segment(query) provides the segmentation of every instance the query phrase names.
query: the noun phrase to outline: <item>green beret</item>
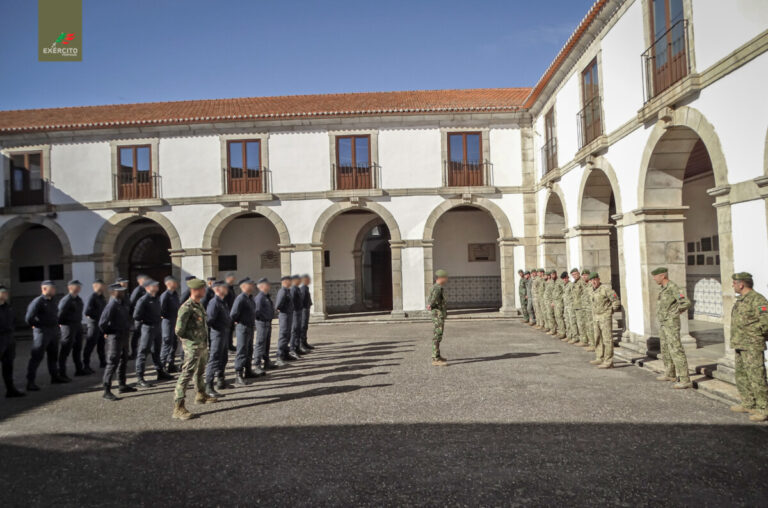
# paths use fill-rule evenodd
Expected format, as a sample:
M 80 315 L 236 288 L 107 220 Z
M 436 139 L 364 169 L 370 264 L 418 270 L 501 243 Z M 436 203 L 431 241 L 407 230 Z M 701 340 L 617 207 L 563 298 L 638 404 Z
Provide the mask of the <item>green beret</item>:
M 448 275 L 447 271 L 442 269 L 439 269 L 435 271 L 435 277 L 447 277 Z
M 546 271 L 542 268 L 538 268 L 537 271 L 540 272 L 544 272 Z
M 573 269 L 569 272 L 572 274 L 578 272 L 579 272 L 578 268 L 571 268 Z
M 732 274 L 732 279 L 735 281 L 752 281 L 753 279 L 752 275 L 750 273 L 746 272 L 740 272 Z
M 665 273 L 668 273 L 668 269 L 665 267 L 658 267 L 652 271 L 652 275 L 657 275 Z
M 599 274 L 596 272 L 592 273 L 591 273 L 588 279 L 589 280 L 597 279 L 599 278 Z
M 187 282 L 187 287 L 190 289 L 201 289 L 206 287 L 206 283 L 202 280 L 198 279 L 192 279 Z
M 581 272 L 582 275 L 589 275 L 591 273 L 590 270 L 586 269 L 583 269 Z
M 549 272 L 549 273 L 553 275 L 557 275 L 557 271 L 554 269 Z
M 525 270 L 524 275 L 530 275 L 530 271 L 526 271 Z

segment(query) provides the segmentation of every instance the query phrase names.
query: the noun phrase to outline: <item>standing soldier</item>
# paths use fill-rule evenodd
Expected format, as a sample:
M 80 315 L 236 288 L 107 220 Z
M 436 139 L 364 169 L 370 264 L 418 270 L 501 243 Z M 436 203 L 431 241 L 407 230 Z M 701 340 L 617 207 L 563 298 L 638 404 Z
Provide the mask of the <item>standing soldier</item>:
M 660 267 L 652 271 L 653 280 L 662 288 L 658 296 L 656 311 L 660 329 L 660 338 L 661 354 L 665 369 L 664 375 L 657 377 L 658 381 L 678 381 L 672 386 L 676 389 L 685 389 L 693 387 L 689 375 L 687 360 L 680 337 L 680 315 L 690 309 L 690 302 L 679 286 L 668 278 L 668 268 Z
M 583 317 L 581 316 L 582 308 L 582 294 L 585 284 L 582 280 L 578 268 L 572 268 L 571 273 L 573 280 L 569 285 L 571 288 L 570 296 L 571 302 L 571 325 L 572 335 L 569 343 L 580 347 L 587 346 L 587 340 L 583 335 Z
M 69 382 L 69 378 L 59 376 L 57 368 L 59 339 L 58 310 L 54 298 L 56 291 L 54 283 L 48 279 L 41 283 L 41 295 L 37 297 L 29 304 L 25 317 L 27 324 L 32 327 L 33 335 L 33 340 L 27 372 L 27 391 L 38 391 L 41 389 L 35 384 L 36 372 L 43 358 L 47 354 L 47 363 L 52 385 Z
M 58 303 L 58 321 L 61 333 L 58 371 L 60 377 L 67 378 L 66 371 L 66 362 L 71 352 L 75 366 L 75 376 L 86 376 L 82 362 L 82 347 L 83 343 L 82 320 L 84 305 L 79 295 L 81 288 L 81 283 L 77 280 L 70 280 L 67 285 L 68 293 Z
M 526 290 L 527 309 L 529 317 L 529 321 L 526 323 L 530 326 L 534 326 L 536 322 L 536 318 L 534 308 L 532 288 L 532 276 L 530 272 L 526 270 L 525 274 L 526 282 L 525 286 Z
M 129 312 L 132 317 L 139 299 L 146 293 L 144 286 L 144 282 L 150 278 L 144 274 L 140 274 L 136 276 L 137 285 L 131 293 L 129 302 Z M 141 333 L 141 324 L 134 322 L 130 343 L 131 350 L 129 359 L 137 359 L 138 346 Z
M 269 293 L 270 288 L 270 284 L 267 278 L 261 278 L 257 283 L 259 292 L 254 299 L 256 334 L 256 345 L 253 358 L 254 368 L 254 372 L 258 375 L 264 375 L 268 369 L 273 368 L 274 364 L 269 359 L 269 355 L 271 340 L 272 321 L 274 317 L 275 311 L 274 306 Z M 263 360 L 263 368 L 260 366 Z
M 204 373 L 208 358 L 208 330 L 206 324 L 206 312 L 202 306 L 201 301 L 206 292 L 206 284 L 202 280 L 195 279 L 188 281 L 187 285 L 190 290 L 190 298 L 180 307 L 175 329 L 175 333 L 181 341 L 185 352 L 185 357 L 175 389 L 174 400 L 174 410 L 171 418 L 187 420 L 195 416 L 185 408 L 186 389 L 190 381 L 194 376 L 196 392 L 195 403 L 217 403 L 217 398 L 211 397 L 205 393 Z
M 14 387 L 13 376 L 13 366 L 15 358 L 15 351 L 16 343 L 14 335 L 15 326 L 14 323 L 15 316 L 12 308 L 9 302 L 9 294 L 8 289 L 4 286 L 0 284 L 0 364 L 2 368 L 2 374 L 6 390 L 6 398 L 12 398 L 25 396 L 25 393 L 21 392 Z
M 233 306 L 236 295 L 235 286 L 236 278 L 234 272 L 228 272 L 226 275 L 224 280 L 227 285 L 228 289 L 225 302 L 230 310 Z M 234 345 L 234 327 L 230 327 L 230 335 L 228 339 L 228 351 L 232 352 L 236 352 L 236 348 Z M 224 387 L 216 387 L 220 389 Z
M 554 281 L 551 291 L 551 297 L 555 328 L 553 335 L 562 340 L 566 338 L 565 322 L 564 317 L 564 300 L 563 302 L 565 286 L 562 276 L 558 278 L 557 273 L 554 269 L 551 274 L 551 276 Z M 564 271 L 562 275 L 566 275 Z
M 124 303 L 127 284 L 115 283 L 109 286 L 110 298 L 99 318 L 98 325 L 105 338 L 105 351 L 107 362 L 103 378 L 103 385 L 104 389 L 103 398 L 112 401 L 120 400 L 111 391 L 111 385 L 115 372 L 117 371 L 119 384 L 118 391 L 122 393 L 136 392 L 136 389 L 126 384 L 126 373 L 129 354 L 129 337 L 132 327 L 132 319 L 129 312 L 129 307 Z
M 526 291 L 526 286 L 525 271 L 521 269 L 518 272 L 519 278 L 518 293 L 520 301 L 520 313 L 526 323 L 529 319 L 529 315 L 527 310 Z
M 444 324 L 447 315 L 446 302 L 444 294 L 444 287 L 448 279 L 448 273 L 444 270 L 440 269 L 435 271 L 435 283 L 432 288 L 429 295 L 427 305 L 427 310 L 431 312 L 433 327 L 432 352 L 432 366 L 443 366 L 447 365 L 447 360 L 440 355 L 440 344 L 443 338 Z
M 160 357 L 162 345 L 161 320 L 161 307 L 158 294 L 159 290 L 159 282 L 151 279 L 146 279 L 144 283 L 145 293 L 136 304 L 133 315 L 133 319 L 141 331 L 137 357 L 136 361 L 137 387 L 152 387 L 153 385 L 146 381 L 144 377 L 147 355 L 151 353 L 157 372 L 157 381 L 174 379 L 172 375 L 165 373 Z
M 571 325 L 572 305 L 571 294 L 573 286 L 569 282 L 569 277 L 567 272 L 563 271 L 560 276 L 563 286 L 563 295 L 562 299 L 563 309 L 563 316 L 565 335 L 562 340 L 570 343 L 573 337 L 573 330 Z
M 554 313 L 552 294 L 555 284 L 556 272 L 550 270 L 545 276 L 544 295 L 543 297 L 545 317 L 545 331 L 550 335 L 556 335 L 556 327 Z
M 210 353 L 205 374 L 205 392 L 210 397 L 219 397 L 223 396 L 214 388 L 214 378 L 223 379 L 228 353 L 229 331 L 231 327 L 230 309 L 226 303 L 226 296 L 228 292 L 228 285 L 223 281 L 217 281 L 212 285 L 215 295 L 209 302 L 206 310 L 207 322 L 210 332 Z
M 160 359 L 161 363 L 169 374 L 177 372 L 177 368 L 175 364 L 175 354 L 177 347 L 177 339 L 174 330 L 180 304 L 178 292 L 178 282 L 173 276 L 168 276 L 163 280 L 166 288 L 160 297 L 162 348 L 161 347 Z
M 590 282 L 593 288 L 592 299 L 592 310 L 594 318 L 594 329 L 596 357 L 590 364 L 598 365 L 598 368 L 605 369 L 613 368 L 613 348 L 612 325 L 612 313 L 620 308 L 620 302 L 615 292 L 608 286 L 601 284 L 598 272 L 596 272 L 590 275 Z
M 99 364 L 101 368 L 106 367 L 106 360 L 103 334 L 99 328 L 98 323 L 102 312 L 106 304 L 106 299 L 104 295 L 104 282 L 100 279 L 96 279 L 92 285 L 93 292 L 89 297 L 85 307 L 86 325 L 86 340 L 83 355 L 83 359 L 84 371 L 88 374 L 94 373 L 90 366 L 90 358 L 95 347 L 99 360 Z
M 233 306 L 230 311 L 230 317 L 236 331 L 236 352 L 234 365 L 236 377 L 235 386 L 246 386 L 247 384 L 245 380 L 246 370 L 251 361 L 249 354 L 253 340 L 255 316 L 254 309 L 254 302 L 251 296 L 253 291 L 253 281 L 247 277 L 239 281 L 239 285 L 241 292 L 235 299 Z
M 581 273 L 581 278 L 584 285 L 581 293 L 582 301 L 581 306 L 582 308 L 581 315 L 583 323 L 583 328 L 580 324 L 580 330 L 582 330 L 582 340 L 587 346 L 585 351 L 595 351 L 594 326 L 594 319 L 592 309 L 592 299 L 593 287 L 588 281 L 591 273 L 588 269 L 583 269 Z
M 289 348 L 293 311 L 293 301 L 291 297 L 291 276 L 283 276 L 281 279 L 281 287 L 278 292 L 276 298 L 275 307 L 278 311 L 279 327 L 279 332 L 277 348 L 277 366 L 285 366 L 286 362 L 294 358 L 289 355 Z
M 314 346 L 309 345 L 307 336 L 310 313 L 310 310 L 313 304 L 309 288 L 311 280 L 309 274 L 302 274 L 302 283 L 300 287 L 302 295 L 303 308 L 302 311 L 302 324 L 301 345 L 304 350 L 307 351 L 314 349 Z
M 768 385 L 766 378 L 765 360 L 764 356 L 766 336 L 768 332 L 768 301 L 764 296 L 753 289 L 753 276 L 746 272 L 732 274 L 734 291 L 739 295 L 732 309 L 731 324 L 731 345 L 735 350 L 735 372 L 736 384 L 742 401 L 740 405 L 732 406 L 731 410 L 738 413 L 753 413 L 749 418 L 752 421 L 768 421 Z
M 293 304 L 293 310 L 290 342 L 289 347 L 290 351 L 288 354 L 296 359 L 300 359 L 302 355 L 306 353 L 301 347 L 301 335 L 303 312 L 303 298 L 299 287 L 301 280 L 300 275 L 293 275 L 291 278 L 291 296 Z
M 543 269 L 539 268 L 536 271 L 536 279 L 533 285 L 536 320 L 536 328 L 543 329 L 545 328 L 546 317 L 543 302 L 543 293 L 545 281 L 543 272 Z

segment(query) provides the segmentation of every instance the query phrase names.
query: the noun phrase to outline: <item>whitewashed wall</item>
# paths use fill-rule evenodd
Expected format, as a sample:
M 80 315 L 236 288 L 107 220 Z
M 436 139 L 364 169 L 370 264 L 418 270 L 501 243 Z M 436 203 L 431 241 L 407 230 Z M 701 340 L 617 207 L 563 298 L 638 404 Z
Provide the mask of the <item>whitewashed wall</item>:
M 71 144 L 54 144 L 51 148 L 51 166 L 49 175 L 53 183 L 50 197 L 52 204 L 62 204 L 80 202 L 109 201 L 113 195 L 112 189 L 113 185 L 111 170 L 110 147 L 108 141 Z
M 218 136 L 196 136 L 185 137 L 161 138 L 158 149 L 159 165 L 158 173 L 162 180 L 162 197 L 169 198 L 207 196 L 213 196 L 222 194 L 222 172 L 220 150 L 221 145 Z
M 378 143 L 379 163 L 381 167 L 381 183 L 383 188 L 417 188 L 438 187 L 442 184 L 441 134 L 438 128 L 423 128 L 421 129 L 385 129 L 378 132 Z

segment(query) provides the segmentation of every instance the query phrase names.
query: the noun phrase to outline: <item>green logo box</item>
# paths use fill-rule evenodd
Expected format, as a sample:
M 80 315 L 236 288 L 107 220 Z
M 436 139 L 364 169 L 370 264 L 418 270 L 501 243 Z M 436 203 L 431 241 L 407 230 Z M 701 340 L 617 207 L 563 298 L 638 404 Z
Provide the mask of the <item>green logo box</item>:
M 82 61 L 82 0 L 38 0 L 38 61 L 44 61 L 69 62 Z

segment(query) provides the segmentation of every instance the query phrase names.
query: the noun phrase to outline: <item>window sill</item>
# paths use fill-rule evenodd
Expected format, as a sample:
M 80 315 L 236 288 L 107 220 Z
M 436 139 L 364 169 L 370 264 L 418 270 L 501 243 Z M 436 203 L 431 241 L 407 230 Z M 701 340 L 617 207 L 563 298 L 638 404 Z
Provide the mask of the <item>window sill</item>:
M 584 164 L 588 156 L 596 156 L 606 152 L 609 146 L 608 139 L 606 134 L 601 134 L 576 152 L 574 159 L 580 164 Z
M 438 194 L 445 197 L 460 196 L 464 194 L 481 195 L 490 195 L 499 193 L 499 189 L 493 186 L 446 186 L 438 188 Z
M 683 78 L 679 81 L 644 104 L 642 108 L 638 111 L 638 118 L 640 122 L 644 123 L 657 118 L 659 112 L 665 107 L 674 105 L 698 93 L 701 89 L 701 81 L 699 73 L 693 73 Z
M 348 189 L 344 190 L 336 189 L 327 192 L 327 199 L 343 199 L 353 197 L 379 197 L 386 194 L 384 190 L 380 189 Z

